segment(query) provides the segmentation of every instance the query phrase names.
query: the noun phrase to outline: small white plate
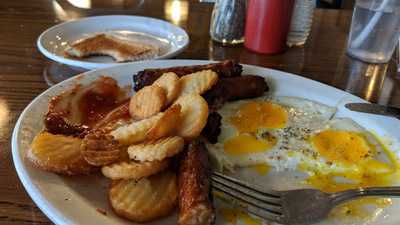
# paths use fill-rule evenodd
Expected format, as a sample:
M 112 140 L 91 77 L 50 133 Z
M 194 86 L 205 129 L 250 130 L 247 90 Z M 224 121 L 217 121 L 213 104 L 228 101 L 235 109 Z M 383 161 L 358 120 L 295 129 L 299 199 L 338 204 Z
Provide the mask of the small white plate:
M 112 16 L 102 16 L 90 17 L 62 23 L 52 27 L 43 32 L 39 37 L 37 41 L 37 45 L 41 53 L 50 59 L 67 65 L 89 69 L 103 68 L 109 66 L 118 64 L 111 57 L 105 56 L 94 56 L 81 59 L 67 58 L 64 54 L 65 48 L 75 41 L 93 34 L 105 32 L 120 36 L 124 38 L 143 41 L 147 43 L 160 47 L 160 52 L 159 56 L 153 59 L 163 59 L 173 57 L 182 52 L 189 43 L 189 35 L 181 28 L 165 21 L 153 18 L 137 16 L 114 15 Z
M 100 77 L 105 75 L 113 77 L 121 86 L 132 85 L 132 75 L 146 68 L 156 68 L 193 65 L 211 63 L 210 61 L 190 60 L 155 60 L 133 63 L 127 63 L 107 68 L 86 72 L 79 76 L 71 78 L 51 87 L 32 101 L 21 114 L 14 129 L 12 139 L 12 154 L 16 170 L 20 179 L 26 190 L 36 204 L 55 224 L 64 225 L 85 225 L 89 224 L 104 225 L 130 225 L 135 224 L 116 216 L 109 207 L 107 197 L 107 180 L 99 175 L 71 177 L 60 176 L 55 174 L 40 170 L 23 158 L 35 135 L 43 129 L 43 117 L 47 110 L 49 100 L 54 96 L 78 84 L 87 84 Z M 348 93 L 315 81 L 291 74 L 275 70 L 255 66 L 243 65 L 243 74 L 254 74 L 265 77 L 270 88 L 270 94 L 277 96 L 296 96 L 320 102 L 330 106 L 337 107 L 336 117 L 350 117 L 358 123 L 369 130 L 375 131 L 380 137 L 391 137 L 395 143 L 393 149 L 399 150 L 400 133 L 398 129 L 400 125 L 400 121 L 392 118 L 349 111 L 343 106 L 349 102 L 366 102 L 361 99 Z M 350 221 L 345 225 L 398 225 L 400 220 L 400 199 L 393 199 L 393 204 L 374 213 L 371 220 L 365 221 Z M 279 174 L 257 181 L 263 184 L 286 185 L 279 183 L 288 177 Z M 177 224 L 177 214 L 146 224 L 151 225 L 170 225 Z M 343 225 L 342 221 L 323 221 L 318 225 Z M 230 225 L 218 215 L 216 224 Z M 107 212 L 107 216 L 96 211 L 97 208 L 103 209 Z

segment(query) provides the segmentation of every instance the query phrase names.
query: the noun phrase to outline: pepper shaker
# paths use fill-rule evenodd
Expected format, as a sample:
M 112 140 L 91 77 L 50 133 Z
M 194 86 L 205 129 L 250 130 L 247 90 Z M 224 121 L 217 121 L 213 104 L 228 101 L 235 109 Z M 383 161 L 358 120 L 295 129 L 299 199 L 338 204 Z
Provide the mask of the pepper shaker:
M 216 0 L 212 14 L 210 29 L 210 33 L 211 37 L 214 41 L 219 42 L 223 44 L 236 44 L 243 43 L 244 39 L 244 31 L 246 11 L 246 0 Z

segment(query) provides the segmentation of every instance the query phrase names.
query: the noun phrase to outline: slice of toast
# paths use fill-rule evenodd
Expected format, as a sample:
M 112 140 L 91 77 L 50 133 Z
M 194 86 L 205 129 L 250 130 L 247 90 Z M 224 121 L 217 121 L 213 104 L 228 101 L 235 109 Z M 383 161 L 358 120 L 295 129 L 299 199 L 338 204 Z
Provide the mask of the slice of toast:
M 115 35 L 102 33 L 85 38 L 81 39 L 71 44 L 71 46 L 65 49 L 65 54 L 71 57 L 82 58 L 95 55 L 105 55 L 110 56 L 114 58 L 116 62 L 136 61 L 155 58 L 159 53 L 159 48 L 152 45 L 140 42 L 123 39 Z

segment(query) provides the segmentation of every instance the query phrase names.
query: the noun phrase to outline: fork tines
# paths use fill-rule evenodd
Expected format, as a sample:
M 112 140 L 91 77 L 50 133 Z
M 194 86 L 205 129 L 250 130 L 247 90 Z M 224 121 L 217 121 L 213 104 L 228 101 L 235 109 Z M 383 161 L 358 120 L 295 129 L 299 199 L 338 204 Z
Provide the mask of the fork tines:
M 282 223 L 283 219 L 282 207 L 281 198 L 279 192 L 271 191 L 266 191 L 256 185 L 247 183 L 247 182 L 236 179 L 217 172 L 213 172 L 211 178 L 211 182 L 213 190 L 219 191 L 242 203 L 241 206 L 250 213 L 265 219 Z

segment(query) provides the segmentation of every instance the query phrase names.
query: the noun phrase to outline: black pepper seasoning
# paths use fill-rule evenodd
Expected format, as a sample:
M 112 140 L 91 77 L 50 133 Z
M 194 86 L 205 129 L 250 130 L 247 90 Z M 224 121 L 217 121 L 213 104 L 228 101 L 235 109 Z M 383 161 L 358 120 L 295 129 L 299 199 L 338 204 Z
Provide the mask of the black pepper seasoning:
M 243 43 L 244 39 L 244 31 L 246 12 L 246 0 L 216 0 L 213 11 L 211 20 L 210 31 L 211 38 L 215 41 L 225 44 L 236 44 Z

